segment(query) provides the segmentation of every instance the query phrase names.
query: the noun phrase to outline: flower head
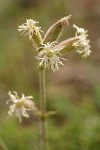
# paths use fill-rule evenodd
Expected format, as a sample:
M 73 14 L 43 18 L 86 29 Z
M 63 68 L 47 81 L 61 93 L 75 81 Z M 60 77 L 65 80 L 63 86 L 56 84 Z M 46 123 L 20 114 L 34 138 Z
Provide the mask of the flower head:
M 73 25 L 74 29 L 75 27 L 77 31 L 76 32 L 76 37 L 80 38 L 79 39 L 78 41 L 73 44 L 73 45 L 77 50 L 78 53 L 83 55 L 82 56 L 82 57 L 86 57 L 90 55 L 91 53 L 90 47 L 91 49 L 90 44 L 90 40 L 87 39 L 88 35 L 87 32 L 88 31 L 82 28 L 77 27 L 79 26 Z
M 22 34 L 26 33 L 25 34 L 25 35 L 29 34 L 29 39 L 32 40 L 32 39 L 33 34 L 37 34 L 37 32 L 41 31 L 39 32 L 43 32 L 39 29 L 41 29 L 41 27 L 37 27 L 36 24 L 39 22 L 32 20 L 34 19 L 30 19 L 26 20 L 26 23 L 25 23 L 20 26 L 19 27 L 18 31 L 23 33 Z
M 40 47 L 42 49 L 39 54 L 40 57 L 38 59 L 42 60 L 41 61 L 39 65 L 40 68 L 41 66 L 45 69 L 49 69 L 49 68 L 53 70 L 54 73 L 56 71 L 59 70 L 59 65 L 63 65 L 62 61 L 61 60 L 61 59 L 65 60 L 67 60 L 63 58 L 60 56 L 60 54 L 61 56 L 60 51 L 63 47 L 56 48 L 55 46 L 56 42 L 51 42 L 53 43 L 48 42 L 48 43 L 42 45 L 44 46 Z
M 9 115 L 11 116 L 15 115 L 19 120 L 21 123 L 22 119 L 22 116 L 28 118 L 29 116 L 27 112 L 29 110 L 36 110 L 36 108 L 33 101 L 30 100 L 34 97 L 30 96 L 26 96 L 26 98 L 24 94 L 22 94 L 21 98 L 16 94 L 18 93 L 14 91 L 12 94 L 9 90 L 8 94 L 10 97 L 11 98 L 7 101 L 7 105 L 9 101 L 10 101 L 14 104 L 10 105 L 10 110 L 8 112 Z

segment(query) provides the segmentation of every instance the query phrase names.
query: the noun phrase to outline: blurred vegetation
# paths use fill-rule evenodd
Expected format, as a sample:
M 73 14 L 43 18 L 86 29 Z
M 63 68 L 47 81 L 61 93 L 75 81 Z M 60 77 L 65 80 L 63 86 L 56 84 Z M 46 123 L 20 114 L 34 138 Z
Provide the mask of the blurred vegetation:
M 59 72 L 53 73 L 49 70 L 47 74 L 48 110 L 56 110 L 56 115 L 48 119 L 48 123 L 50 148 L 52 150 L 59 150 L 63 149 L 74 150 L 99 150 L 100 148 L 100 80 L 100 55 L 99 51 L 100 47 L 100 2 L 99 0 L 55 0 L 16 0 L 1 0 L 0 3 L 0 115 L 0 150 L 7 150 L 2 148 L 2 142 L 3 140 L 3 145 L 7 146 L 9 150 L 36 150 L 40 149 L 38 133 L 38 121 L 33 115 L 29 120 L 24 119 L 21 125 L 15 118 L 8 118 L 7 116 L 8 106 L 6 106 L 6 101 L 8 98 L 7 94 L 9 90 L 14 90 L 20 93 L 25 93 L 25 95 L 33 95 L 36 105 L 39 106 L 39 96 L 38 92 L 39 88 L 38 83 L 38 70 L 35 68 L 37 67 L 36 60 L 34 56 L 35 52 L 31 42 L 29 41 L 27 37 L 20 36 L 17 30 L 18 26 L 25 22 L 26 18 L 30 19 L 31 18 L 40 22 L 39 24 L 42 28 L 42 30 L 46 31 L 50 25 L 51 25 L 60 18 L 67 15 L 72 14 L 72 18 L 70 21 L 70 26 L 66 28 L 64 34 L 62 35 L 62 39 L 74 36 L 74 29 L 71 28 L 73 23 L 84 28 L 88 29 L 91 41 L 92 55 L 87 59 L 81 59 L 77 54 L 73 52 L 65 56 L 68 60 L 65 65 L 61 68 Z

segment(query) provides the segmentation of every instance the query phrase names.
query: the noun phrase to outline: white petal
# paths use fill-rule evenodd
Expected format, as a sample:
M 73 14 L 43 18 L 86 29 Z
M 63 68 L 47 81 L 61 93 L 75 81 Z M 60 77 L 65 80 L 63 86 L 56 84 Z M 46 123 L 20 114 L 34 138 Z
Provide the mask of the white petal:
M 25 108 L 23 106 L 21 110 L 22 111 L 22 115 L 27 118 L 29 117 L 28 113 L 27 113 Z
M 13 116 L 13 114 L 15 111 L 15 106 L 16 108 L 15 104 L 14 104 L 10 106 L 10 110 L 8 112 L 9 115 L 12 116 Z
M 15 112 L 16 105 L 14 104 L 10 106 L 10 110 L 12 114 L 13 113 Z
M 19 120 L 19 122 L 22 122 L 21 113 L 19 109 L 16 109 L 15 115 Z
M 8 100 L 7 100 L 6 104 L 7 104 L 12 100 L 10 99 Z

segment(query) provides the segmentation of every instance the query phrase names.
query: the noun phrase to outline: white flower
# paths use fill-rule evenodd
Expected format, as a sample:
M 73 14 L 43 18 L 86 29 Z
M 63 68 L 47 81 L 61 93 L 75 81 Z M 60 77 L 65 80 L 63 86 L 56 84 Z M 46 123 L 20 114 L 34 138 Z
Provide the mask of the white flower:
M 18 97 L 17 92 L 14 91 L 12 94 L 9 90 L 8 94 L 10 97 L 11 98 L 7 101 L 7 105 L 9 101 L 10 101 L 14 104 L 10 105 L 10 110 L 8 112 L 9 115 L 11 116 L 15 115 L 19 120 L 21 123 L 22 119 L 22 115 L 23 116 L 27 118 L 29 117 L 28 113 L 26 112 L 29 110 L 36 110 L 36 108 L 33 101 L 30 100 L 34 97 L 30 96 L 26 96 L 26 98 L 24 94 L 22 94 L 21 98 Z
M 60 50 L 64 47 L 56 48 L 55 45 L 56 42 L 52 42 L 52 43 L 49 42 L 45 44 L 44 43 L 42 47 L 39 48 L 42 49 L 39 54 L 40 57 L 38 59 L 42 60 L 41 61 L 39 65 L 39 68 L 41 66 L 45 69 L 52 69 L 53 71 L 54 72 L 58 70 L 59 70 L 59 65 L 63 65 L 62 61 L 61 60 L 61 59 L 65 60 L 67 60 L 63 58 L 59 55 L 61 55 L 60 52 Z M 59 56 L 57 56 L 58 53 Z
M 82 57 L 86 57 L 90 55 L 91 53 L 90 47 L 91 48 L 90 44 L 90 40 L 87 39 L 88 35 L 87 32 L 88 31 L 82 28 L 77 27 L 79 26 L 73 25 L 74 29 L 75 27 L 77 31 L 76 32 L 76 37 L 80 38 L 79 39 L 78 41 L 73 44 L 73 45 L 76 49 L 79 54 L 82 54 Z
M 32 38 L 33 34 L 37 34 L 37 32 L 41 31 L 39 32 L 44 32 L 40 30 L 41 28 L 42 27 L 38 27 L 35 25 L 39 22 L 32 20 L 34 19 L 29 19 L 25 21 L 27 22 L 25 23 L 20 26 L 19 27 L 18 31 L 21 32 L 21 30 L 23 35 L 25 32 L 25 35 L 29 34 L 29 39 L 32 40 Z

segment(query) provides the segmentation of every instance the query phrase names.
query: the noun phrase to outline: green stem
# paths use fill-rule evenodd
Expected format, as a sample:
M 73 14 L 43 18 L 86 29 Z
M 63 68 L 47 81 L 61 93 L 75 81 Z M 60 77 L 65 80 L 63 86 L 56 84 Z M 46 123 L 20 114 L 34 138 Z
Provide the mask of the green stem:
M 47 121 L 44 116 L 45 116 L 46 110 L 46 83 L 45 74 L 45 70 L 40 70 L 39 73 L 39 77 L 40 91 L 40 110 L 42 114 L 40 120 L 40 142 L 41 150 L 48 150 L 48 146 L 47 131 Z

